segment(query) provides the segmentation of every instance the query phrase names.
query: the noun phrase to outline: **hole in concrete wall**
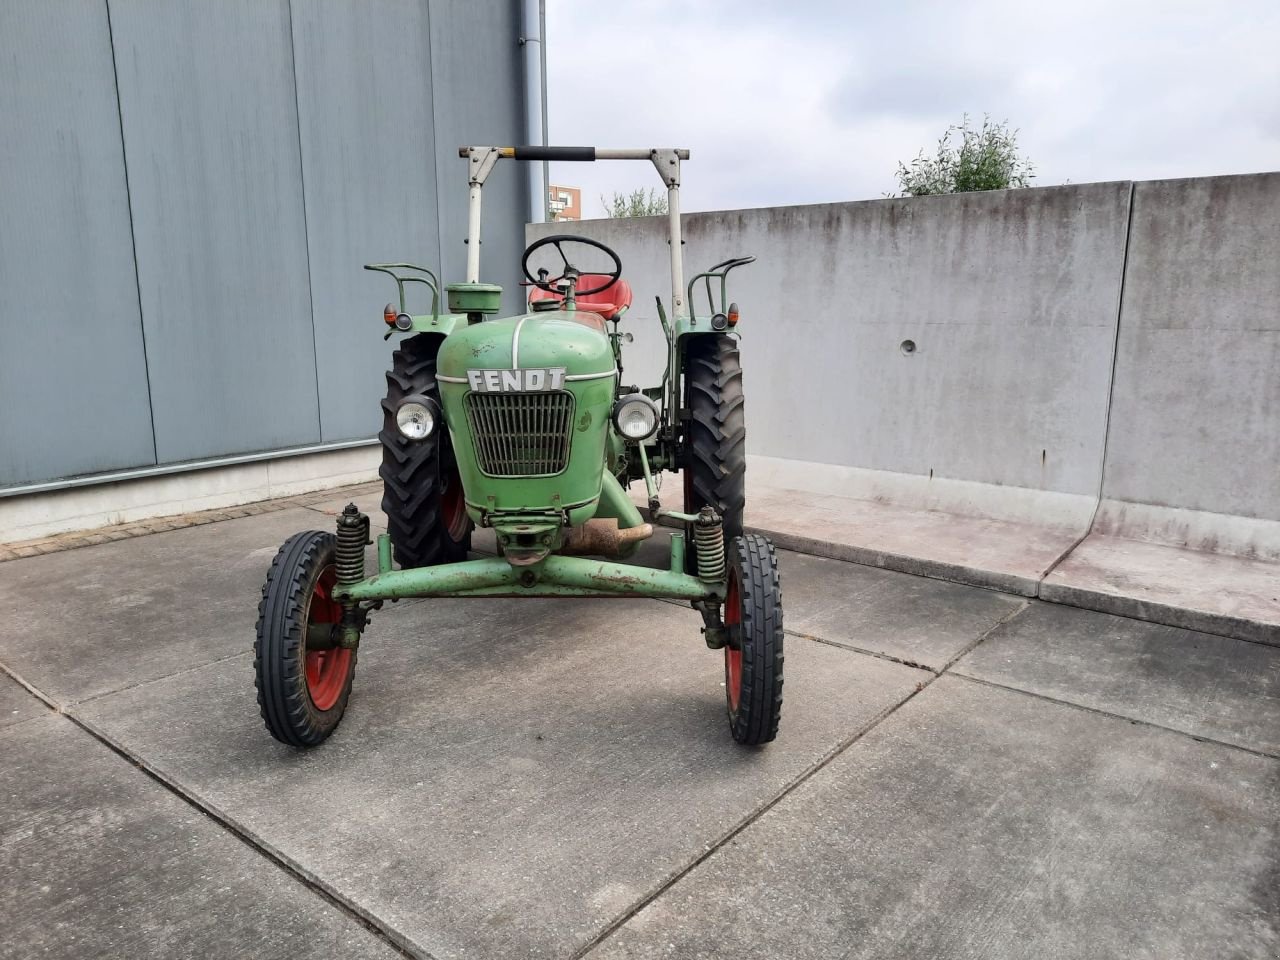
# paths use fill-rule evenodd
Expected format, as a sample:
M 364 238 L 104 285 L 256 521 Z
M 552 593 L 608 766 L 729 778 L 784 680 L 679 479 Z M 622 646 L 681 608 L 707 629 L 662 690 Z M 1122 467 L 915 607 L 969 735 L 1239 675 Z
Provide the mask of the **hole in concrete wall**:
M 905 355 L 909 356 L 916 352 L 916 343 L 910 339 L 906 339 L 900 343 L 900 351 Z

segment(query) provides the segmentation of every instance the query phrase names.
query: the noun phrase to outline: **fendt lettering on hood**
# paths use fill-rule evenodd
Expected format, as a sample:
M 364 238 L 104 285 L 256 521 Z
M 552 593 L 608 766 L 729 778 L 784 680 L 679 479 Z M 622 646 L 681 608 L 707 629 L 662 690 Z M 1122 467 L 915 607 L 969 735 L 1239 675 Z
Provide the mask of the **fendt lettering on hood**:
M 493 369 L 468 369 L 467 378 L 471 390 L 475 392 L 526 392 L 556 390 L 562 389 L 566 378 L 567 367 L 552 367 L 548 368 L 527 368 L 503 370 Z

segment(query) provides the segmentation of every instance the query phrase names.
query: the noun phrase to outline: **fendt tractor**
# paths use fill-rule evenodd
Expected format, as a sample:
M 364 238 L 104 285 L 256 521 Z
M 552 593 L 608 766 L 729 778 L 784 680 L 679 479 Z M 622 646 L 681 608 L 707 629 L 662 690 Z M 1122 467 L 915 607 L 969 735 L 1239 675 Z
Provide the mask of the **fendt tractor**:
M 407 263 L 366 265 L 394 278 L 400 298 L 383 312 L 388 334 L 404 336 L 392 358 L 381 433 L 383 501 L 389 532 L 377 536 L 377 572 L 365 575 L 370 519 L 350 503 L 336 519 L 336 532 L 300 532 L 286 541 L 274 559 L 262 592 L 255 645 L 256 686 L 262 715 L 272 736 L 294 747 L 315 747 L 335 731 L 347 706 L 361 640 L 372 610 L 402 598 L 572 597 L 585 598 L 649 597 L 687 601 L 701 614 L 706 646 L 723 652 L 729 729 L 738 743 L 754 745 L 774 740 L 779 726 L 783 679 L 783 623 L 777 559 L 769 540 L 743 531 L 745 455 L 744 396 L 737 338 L 738 308 L 727 301 L 728 275 L 754 257 L 728 259 L 684 282 L 679 196 L 680 170 L 689 150 L 474 146 L 460 149 L 470 180 L 466 281 L 445 286 L 448 313 L 440 313 L 440 281 L 432 270 Z M 502 287 L 479 281 L 482 187 L 500 159 L 527 161 L 647 160 L 668 188 L 671 314 L 657 297 L 657 313 L 668 344 L 661 384 L 643 389 L 621 384 L 622 344 L 631 338 L 618 328 L 633 299 L 617 253 L 592 238 L 548 235 L 527 246 L 521 266 L 530 289 L 526 313 L 498 320 Z M 662 521 L 683 531 L 670 534 L 669 562 L 660 568 L 626 562 Z M 654 474 L 666 470 L 683 475 L 683 500 L 678 511 L 661 505 Z M 475 526 L 493 530 L 498 555 L 468 559 Z M 431 314 L 409 315 L 405 288 L 431 293 Z M 630 483 L 643 480 L 648 501 L 648 521 L 628 493 Z M 708 313 L 698 316 L 690 305 L 705 286 Z M 597 271 L 578 269 L 585 255 L 608 263 Z

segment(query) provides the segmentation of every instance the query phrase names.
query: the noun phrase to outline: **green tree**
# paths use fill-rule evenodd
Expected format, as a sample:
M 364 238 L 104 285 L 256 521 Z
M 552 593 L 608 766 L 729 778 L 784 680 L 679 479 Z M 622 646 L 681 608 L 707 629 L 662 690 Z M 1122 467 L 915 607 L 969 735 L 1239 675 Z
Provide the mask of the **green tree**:
M 938 143 L 936 157 L 926 157 L 924 150 L 909 166 L 900 162 L 897 173 L 902 196 L 918 196 L 1027 187 L 1033 178 L 1034 168 L 1027 158 L 1019 156 L 1017 149 L 1017 129 L 1010 129 L 1008 121 L 995 123 L 985 114 L 980 128 L 972 126 L 966 113 L 960 125 L 951 125 Z
M 601 195 L 601 201 L 609 218 L 637 217 L 663 215 L 668 213 L 668 199 L 655 189 L 646 190 L 638 189 L 626 194 L 614 192 L 610 201 Z

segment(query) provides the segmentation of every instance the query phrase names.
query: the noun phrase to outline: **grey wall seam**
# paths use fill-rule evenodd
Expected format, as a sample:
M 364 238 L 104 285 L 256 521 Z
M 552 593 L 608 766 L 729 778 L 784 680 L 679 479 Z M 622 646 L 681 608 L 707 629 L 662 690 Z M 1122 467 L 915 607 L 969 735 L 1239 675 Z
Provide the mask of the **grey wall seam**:
M 438 59 L 435 54 L 435 44 L 436 28 L 432 0 L 426 0 L 428 54 L 430 61 L 428 73 L 430 88 L 426 93 L 430 100 L 432 121 L 434 136 L 434 155 L 432 159 L 432 182 L 435 189 L 437 214 L 436 221 L 436 232 L 438 240 L 437 256 L 438 262 L 434 265 L 443 277 L 445 254 L 445 235 L 443 219 L 440 212 L 441 180 L 441 173 L 439 161 L 440 151 L 440 127 L 435 94 L 436 86 L 436 72 Z
M 110 0 L 104 0 L 108 32 L 108 41 L 111 54 L 113 81 L 121 143 L 121 158 L 125 189 L 138 310 L 138 317 L 146 382 L 148 412 L 150 420 L 154 463 L 159 464 L 154 411 L 154 399 L 152 395 L 149 364 L 139 271 L 132 198 L 130 190 L 129 163 L 125 138 L 114 35 L 111 17 Z
M 1100 458 L 1098 488 L 1092 515 L 1084 531 L 1040 576 L 1036 591 L 1039 597 L 1040 586 L 1049 575 L 1069 557 L 1092 532 L 1100 511 L 1105 481 L 1107 454 L 1110 436 L 1112 402 L 1114 397 L 1120 328 L 1127 274 L 1136 192 L 1136 182 L 1130 181 L 1116 305 L 1114 334 L 1112 342 L 1108 386 L 1104 417 L 1102 450 Z
M 295 110 L 295 129 L 298 148 L 300 187 L 307 269 L 308 302 L 313 344 L 313 368 L 316 394 L 317 442 L 324 442 L 324 428 L 320 394 L 319 365 L 318 357 L 319 349 L 317 342 L 311 260 L 311 236 L 307 213 L 307 196 L 305 184 L 305 167 L 301 129 L 301 115 L 298 91 L 298 71 L 296 59 L 296 44 L 292 6 L 293 0 L 286 0 L 289 28 L 290 50 L 290 70 L 293 82 Z

